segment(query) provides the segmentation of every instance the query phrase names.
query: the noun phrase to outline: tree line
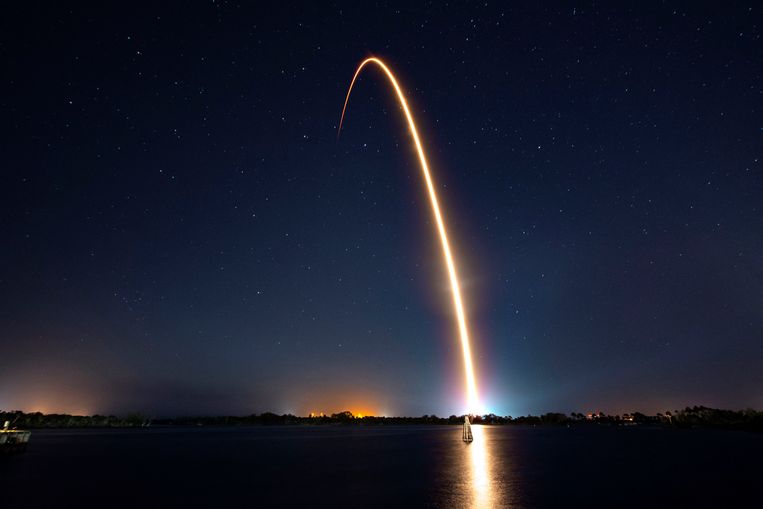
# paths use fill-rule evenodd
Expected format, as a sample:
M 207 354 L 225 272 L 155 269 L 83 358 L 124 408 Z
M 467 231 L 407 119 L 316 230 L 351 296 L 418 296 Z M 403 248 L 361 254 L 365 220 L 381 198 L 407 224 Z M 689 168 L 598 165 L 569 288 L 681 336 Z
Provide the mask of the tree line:
M 168 418 L 152 418 L 136 412 L 124 416 L 104 415 L 83 416 L 62 414 L 27 413 L 20 411 L 0 411 L 0 424 L 8 420 L 11 428 L 25 429 L 30 428 L 92 428 L 166 426 L 247 426 L 270 425 L 421 425 L 458 425 L 464 423 L 464 416 L 439 417 L 435 415 L 410 417 L 357 416 L 348 411 L 325 415 L 298 416 L 290 414 L 279 415 L 271 412 L 241 416 L 191 416 Z M 601 412 L 584 414 L 575 412 L 568 414 L 551 412 L 546 414 L 514 417 L 491 414 L 471 416 L 472 424 L 501 425 L 565 426 L 606 425 L 650 425 L 682 428 L 697 427 L 708 427 L 763 432 L 763 412 L 750 409 L 736 411 L 716 409 L 700 406 L 694 406 L 683 409 L 648 415 L 636 412 L 619 415 L 608 415 Z

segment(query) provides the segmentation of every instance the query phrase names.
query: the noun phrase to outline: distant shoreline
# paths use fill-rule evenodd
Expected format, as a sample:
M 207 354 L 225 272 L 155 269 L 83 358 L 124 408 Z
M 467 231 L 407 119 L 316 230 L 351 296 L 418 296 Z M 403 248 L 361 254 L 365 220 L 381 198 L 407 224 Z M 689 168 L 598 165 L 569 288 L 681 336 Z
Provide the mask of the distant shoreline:
M 60 414 L 27 413 L 20 411 L 0 411 L 0 423 L 8 421 L 11 428 L 28 429 L 119 428 L 193 426 L 235 427 L 240 426 L 294 425 L 461 425 L 465 416 L 440 417 L 433 415 L 414 417 L 356 416 L 348 411 L 327 415 L 296 416 L 289 414 L 279 415 L 269 412 L 244 416 L 188 416 L 168 418 L 154 418 L 137 413 L 128 414 L 124 416 L 103 415 L 83 416 Z M 568 426 L 655 426 L 671 428 L 703 427 L 763 432 L 763 412 L 750 409 L 737 411 L 715 409 L 698 406 L 648 416 L 637 412 L 611 416 L 601 413 L 581 414 L 546 413 L 538 416 L 531 415 L 516 417 L 489 414 L 471 417 L 474 424 L 495 425 Z

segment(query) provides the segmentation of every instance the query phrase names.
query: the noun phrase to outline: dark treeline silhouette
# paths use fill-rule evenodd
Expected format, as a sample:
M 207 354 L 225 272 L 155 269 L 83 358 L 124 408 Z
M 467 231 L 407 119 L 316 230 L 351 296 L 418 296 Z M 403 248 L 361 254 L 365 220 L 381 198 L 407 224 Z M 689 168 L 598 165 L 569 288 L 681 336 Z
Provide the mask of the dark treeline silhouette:
M 139 413 L 132 413 L 122 417 L 97 415 L 87 416 L 63 414 L 44 414 L 39 412 L 29 413 L 18 411 L 0 411 L 0 425 L 8 421 L 11 428 L 81 428 L 104 427 L 129 427 L 146 425 L 149 421 Z
M 8 420 L 13 428 L 78 428 L 111 427 L 178 426 L 238 426 L 283 425 L 414 425 L 422 424 L 437 425 L 461 425 L 465 416 L 439 417 L 435 415 L 424 415 L 420 417 L 402 417 L 356 416 L 348 411 L 327 415 L 312 415 L 305 417 L 288 414 L 280 415 L 269 412 L 244 416 L 194 416 L 170 418 L 150 418 L 138 413 L 129 414 L 123 417 L 112 416 L 77 416 L 62 414 L 25 413 L 20 411 L 0 411 L 0 423 Z M 551 413 L 535 416 L 531 415 L 515 417 L 491 414 L 472 416 L 472 424 L 499 425 L 517 425 L 580 426 L 593 425 L 632 426 L 645 425 L 682 428 L 697 427 L 709 427 L 763 432 L 763 412 L 750 409 L 736 411 L 715 409 L 699 406 L 649 415 L 636 412 L 619 415 L 607 415 L 601 412 L 584 414 L 575 412 L 571 414 Z

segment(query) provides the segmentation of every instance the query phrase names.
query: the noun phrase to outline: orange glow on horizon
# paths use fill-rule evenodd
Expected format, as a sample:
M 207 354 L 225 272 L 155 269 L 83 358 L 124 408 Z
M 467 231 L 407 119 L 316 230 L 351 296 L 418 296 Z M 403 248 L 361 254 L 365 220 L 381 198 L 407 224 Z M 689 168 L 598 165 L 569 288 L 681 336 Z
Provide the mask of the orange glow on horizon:
M 341 409 L 335 410 L 330 409 L 335 405 L 330 405 L 328 410 L 315 410 L 307 412 L 307 416 L 312 418 L 325 417 L 330 417 L 334 414 L 338 414 L 344 412 L 350 412 L 354 418 L 376 417 L 383 416 L 372 406 L 360 404 L 349 404 L 343 407 L 336 407 Z
M 461 343 L 465 375 L 467 403 L 467 411 L 472 412 L 479 412 L 478 396 L 474 372 L 466 314 L 464 310 L 456 268 L 445 227 L 445 223 L 441 212 L 432 178 L 421 141 L 413 118 L 402 90 L 390 69 L 379 58 L 371 57 L 361 62 L 356 71 L 349 86 L 342 111 L 337 136 L 340 134 L 349 98 L 356 80 L 364 67 L 368 64 L 375 64 L 384 71 L 395 91 L 400 104 L 404 112 L 415 146 L 429 196 L 432 210 L 441 242 L 444 260 L 446 265 L 452 291 L 453 301 Z

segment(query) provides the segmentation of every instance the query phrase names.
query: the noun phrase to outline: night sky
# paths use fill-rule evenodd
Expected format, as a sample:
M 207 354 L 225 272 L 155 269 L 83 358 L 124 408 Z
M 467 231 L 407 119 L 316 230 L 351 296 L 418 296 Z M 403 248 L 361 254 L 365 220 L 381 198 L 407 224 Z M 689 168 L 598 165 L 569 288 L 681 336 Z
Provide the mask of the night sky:
M 423 135 L 460 270 L 472 331 L 478 384 L 485 411 L 514 415 L 552 411 L 656 412 L 698 404 L 728 408 L 763 407 L 763 52 L 760 5 L 726 2 L 709 7 L 640 2 L 629 8 L 583 4 L 540 9 L 480 3 L 273 7 L 217 2 L 169 5 L 14 6 L 0 18 L 2 142 L 0 146 L 0 408 L 78 413 L 142 412 L 149 415 L 340 411 L 394 415 L 451 414 L 465 411 L 462 367 L 450 291 L 423 182 L 400 110 L 381 71 L 368 67 L 354 89 L 340 140 L 336 131 L 347 86 L 359 61 L 372 54 L 386 60 L 403 84 Z

